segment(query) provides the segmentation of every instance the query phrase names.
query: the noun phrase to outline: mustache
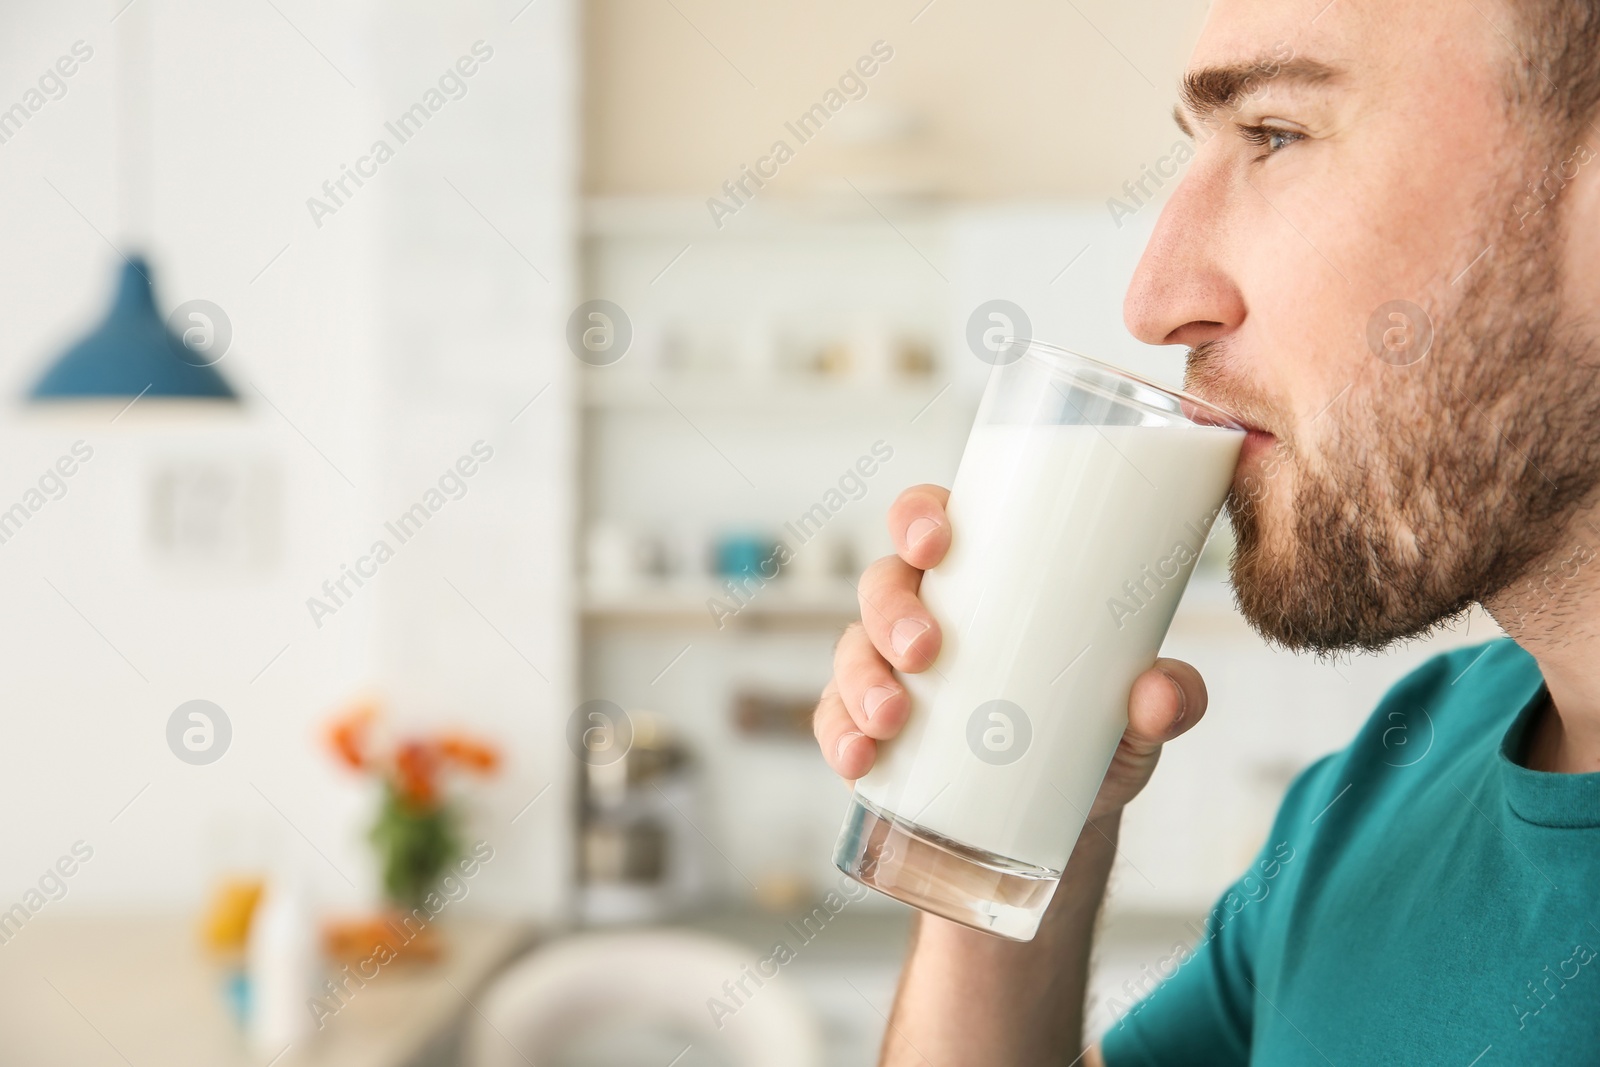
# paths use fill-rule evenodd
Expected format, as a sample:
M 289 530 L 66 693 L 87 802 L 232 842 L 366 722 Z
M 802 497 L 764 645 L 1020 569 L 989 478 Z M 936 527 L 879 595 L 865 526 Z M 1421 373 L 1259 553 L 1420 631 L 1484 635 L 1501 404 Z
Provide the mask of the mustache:
M 1282 438 L 1285 422 L 1265 398 L 1229 374 L 1227 339 L 1221 338 L 1202 342 L 1191 347 L 1186 355 L 1184 390 L 1227 411 L 1249 428 L 1259 430 Z

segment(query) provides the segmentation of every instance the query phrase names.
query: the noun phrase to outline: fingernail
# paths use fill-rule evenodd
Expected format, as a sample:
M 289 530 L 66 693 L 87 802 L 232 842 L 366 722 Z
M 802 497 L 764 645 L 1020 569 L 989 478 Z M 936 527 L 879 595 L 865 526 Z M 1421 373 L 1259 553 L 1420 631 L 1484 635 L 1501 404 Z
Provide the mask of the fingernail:
M 1178 700 L 1178 711 L 1174 721 L 1176 723 L 1182 722 L 1186 714 L 1186 707 L 1187 701 L 1186 692 L 1176 678 L 1163 670 L 1163 674 L 1176 691 Z
M 927 624 L 915 619 L 901 619 L 893 628 L 891 634 L 891 644 L 896 656 L 904 656 L 913 643 L 924 633 L 929 629 Z
M 836 745 L 836 759 L 843 761 L 846 750 L 858 739 L 865 735 L 860 732 L 852 731 L 841 736 Z
M 868 689 L 863 698 L 863 711 L 867 720 L 871 721 L 878 710 L 897 691 L 891 686 L 877 685 Z
M 911 523 L 907 529 L 905 537 L 908 548 L 913 548 L 942 525 L 938 520 L 928 517 L 922 517 Z

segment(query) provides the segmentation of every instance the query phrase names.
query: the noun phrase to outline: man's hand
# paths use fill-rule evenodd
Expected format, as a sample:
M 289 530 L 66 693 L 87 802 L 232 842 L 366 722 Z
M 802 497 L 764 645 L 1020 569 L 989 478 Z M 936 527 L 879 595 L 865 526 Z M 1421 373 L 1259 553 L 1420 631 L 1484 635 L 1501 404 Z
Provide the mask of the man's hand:
M 1164 743 L 1192 727 L 1206 711 L 1207 691 L 1196 669 L 1178 660 L 1162 659 L 1133 682 L 1129 697 L 1129 724 L 1035 939 L 1027 943 L 1006 941 L 930 915 L 920 916 L 883 1048 L 882 1065 L 1069 1062 L 1082 1050 L 1082 1014 L 1093 930 L 1116 847 L 1122 809 L 1148 782 Z M 888 525 L 898 553 L 869 566 L 860 584 L 861 622 L 850 625 L 836 647 L 833 675 L 814 714 L 814 731 L 827 763 L 844 779 L 856 780 L 873 766 L 879 742 L 895 737 L 910 714 L 909 697 L 892 672 L 922 672 L 937 658 L 941 642 L 939 626 L 917 597 L 923 571 L 943 559 L 951 543 L 946 489 L 923 484 L 904 491 L 889 510 Z M 1082 1062 L 1099 1067 L 1098 1049 L 1088 1049 Z
M 892 669 L 914 674 L 927 668 L 937 656 L 943 635 L 917 595 L 923 571 L 937 564 L 950 548 L 951 532 L 945 508 L 949 491 L 935 485 L 918 485 L 902 492 L 890 509 L 887 523 L 898 553 L 878 560 L 867 569 L 860 582 L 861 623 L 852 623 L 836 646 L 833 677 L 823 692 L 814 716 L 814 732 L 829 767 L 849 781 L 863 776 L 875 762 L 878 742 L 896 736 L 911 710 L 908 694 L 893 676 Z M 1162 744 L 1192 727 L 1205 712 L 1208 693 L 1195 668 L 1179 660 L 1161 659 L 1134 682 L 1129 697 L 1129 726 L 1122 739 L 1089 817 L 1097 821 L 1117 814 L 1146 784 L 1157 762 Z

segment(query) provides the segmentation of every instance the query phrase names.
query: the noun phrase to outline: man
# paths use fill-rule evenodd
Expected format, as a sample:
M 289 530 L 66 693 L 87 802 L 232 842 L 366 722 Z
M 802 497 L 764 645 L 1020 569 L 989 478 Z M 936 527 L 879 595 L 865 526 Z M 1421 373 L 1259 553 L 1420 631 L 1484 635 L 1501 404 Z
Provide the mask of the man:
M 1598 0 L 1216 0 L 1185 77 L 1178 122 L 1191 132 L 1213 123 L 1166 207 L 1126 298 L 1126 323 L 1145 342 L 1188 346 L 1186 386 L 1252 425 L 1228 502 L 1239 545 L 1230 572 L 1242 612 L 1266 638 L 1296 651 L 1377 650 L 1483 605 L 1510 637 L 1433 660 L 1394 688 L 1349 748 L 1315 763 L 1291 786 L 1263 852 L 1192 956 L 1093 1049 L 1081 1046 L 1082 1001 L 1093 930 L 1124 806 L 1149 778 L 1162 744 L 1196 724 L 1207 694 L 1193 667 L 1163 659 L 1132 686 L 1128 730 L 1036 941 L 1022 945 L 921 916 L 886 1040 L 885 1064 L 1167 1064 L 1514 1064 L 1593 1061 L 1600 1024 L 1600 554 L 1600 6 Z M 940 629 L 915 597 L 920 576 L 951 544 L 943 490 L 923 485 L 904 492 L 888 515 L 897 550 L 862 578 L 862 621 L 843 636 L 814 724 L 826 760 L 845 779 L 860 777 L 909 712 L 891 669 L 921 671 L 938 655 Z M 1425 756 L 1395 759 L 1393 729 L 1433 737 Z

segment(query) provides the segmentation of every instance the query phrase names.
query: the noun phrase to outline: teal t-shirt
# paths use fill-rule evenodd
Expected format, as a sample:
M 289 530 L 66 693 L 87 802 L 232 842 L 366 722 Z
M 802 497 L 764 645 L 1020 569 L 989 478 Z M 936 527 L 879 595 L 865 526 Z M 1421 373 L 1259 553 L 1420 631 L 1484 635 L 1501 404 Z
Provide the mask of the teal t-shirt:
M 1265 1064 L 1273 1067 L 1441 1064 L 1469 1067 L 1600 1062 L 1600 773 L 1571 775 L 1536 772 L 1519 765 L 1525 730 L 1548 696 L 1534 659 L 1508 639 L 1501 639 L 1434 658 L 1391 689 L 1349 747 L 1313 764 L 1292 784 L 1258 860 L 1209 913 L 1200 942 L 1167 979 L 1111 1026 L 1101 1045 L 1107 1067 Z

